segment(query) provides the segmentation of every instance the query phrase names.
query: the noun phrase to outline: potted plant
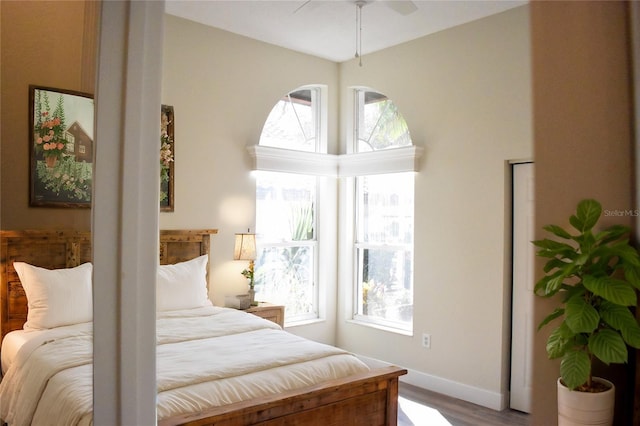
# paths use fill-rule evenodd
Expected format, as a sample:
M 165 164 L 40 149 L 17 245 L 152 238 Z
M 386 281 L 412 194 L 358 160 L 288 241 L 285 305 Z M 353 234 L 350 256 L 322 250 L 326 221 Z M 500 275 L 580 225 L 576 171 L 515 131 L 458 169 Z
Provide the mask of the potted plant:
M 538 248 L 537 255 L 549 259 L 544 266 L 545 276 L 536 283 L 534 290 L 536 295 L 549 298 L 558 294 L 560 305 L 539 324 L 539 329 L 557 319 L 561 319 L 548 338 L 546 348 L 549 358 L 554 359 L 561 358 L 560 376 L 558 380 L 559 424 L 563 424 L 569 414 L 563 404 L 576 405 L 584 395 L 589 399 L 581 414 L 590 424 L 611 424 L 613 416 L 613 384 L 605 380 L 592 377 L 593 365 L 596 359 L 606 364 L 627 362 L 628 357 L 627 346 L 640 349 L 640 328 L 631 309 L 637 302 L 637 291 L 640 287 L 640 257 L 637 251 L 629 242 L 629 228 L 621 225 L 614 225 L 599 231 L 594 229 L 602 214 L 601 204 L 591 198 L 579 203 L 575 214 L 570 217 L 569 222 L 575 231 L 568 231 L 557 225 L 548 225 L 543 228 L 558 238 L 537 240 L 532 243 Z M 594 399 L 603 394 L 610 407 L 601 407 Z M 598 415 L 596 410 L 611 417 L 601 423 L 593 423 Z M 582 424 L 579 417 L 570 424 Z

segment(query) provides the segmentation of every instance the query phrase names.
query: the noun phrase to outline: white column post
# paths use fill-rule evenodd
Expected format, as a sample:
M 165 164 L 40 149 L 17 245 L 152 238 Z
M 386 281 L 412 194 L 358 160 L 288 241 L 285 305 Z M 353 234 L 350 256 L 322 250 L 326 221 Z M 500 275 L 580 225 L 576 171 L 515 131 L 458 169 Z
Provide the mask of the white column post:
M 94 279 L 94 425 L 156 425 L 155 341 L 155 283 L 158 259 L 159 157 L 162 45 L 164 13 L 164 1 L 103 1 L 101 10 L 98 76 L 96 91 L 96 129 L 92 216 Z

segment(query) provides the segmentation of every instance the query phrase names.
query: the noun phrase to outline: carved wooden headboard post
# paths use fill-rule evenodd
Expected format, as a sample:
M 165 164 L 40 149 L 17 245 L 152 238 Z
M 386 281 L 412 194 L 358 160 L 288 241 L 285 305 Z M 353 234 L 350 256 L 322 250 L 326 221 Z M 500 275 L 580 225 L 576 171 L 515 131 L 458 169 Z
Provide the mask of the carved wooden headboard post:
M 6 333 L 23 327 L 27 317 L 27 303 L 26 296 L 13 265 L 14 261 L 22 261 L 37 266 L 49 269 L 70 268 L 92 260 L 91 235 L 89 231 L 64 230 L 0 230 L 0 342 Z M 210 252 L 210 236 L 217 233 L 217 229 L 202 229 L 198 230 L 160 230 L 160 264 L 169 264 L 184 261 Z

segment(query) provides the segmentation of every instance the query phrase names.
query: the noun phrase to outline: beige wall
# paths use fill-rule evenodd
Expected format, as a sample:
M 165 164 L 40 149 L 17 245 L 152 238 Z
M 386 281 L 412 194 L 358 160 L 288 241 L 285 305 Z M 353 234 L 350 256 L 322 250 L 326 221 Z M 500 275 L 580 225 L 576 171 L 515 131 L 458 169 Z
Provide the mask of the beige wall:
M 536 165 L 536 238 L 545 237 L 540 227 L 546 224 L 568 225 L 568 218 L 581 198 L 592 197 L 601 201 L 604 209 L 633 209 L 630 79 L 628 73 L 627 4 L 623 2 L 534 2 L 531 7 L 535 153 Z M 536 334 L 534 354 L 534 425 L 552 424 L 556 421 L 555 382 L 559 372 L 558 363 L 547 360 L 545 344 L 550 328 Z M 536 325 L 556 306 L 554 301 L 537 299 L 535 303 Z M 617 223 L 631 225 L 633 217 L 610 217 L 603 220 L 603 225 Z M 542 267 L 535 269 L 540 279 Z
M 255 227 L 255 181 L 246 147 L 258 144 L 263 125 L 270 111 L 283 95 L 302 85 L 319 84 L 328 86 L 329 120 L 328 139 L 330 152 L 337 152 L 338 64 L 270 45 L 166 14 L 165 29 L 162 102 L 175 107 L 175 212 L 160 214 L 160 227 L 165 229 L 178 228 L 219 228 L 219 234 L 212 240 L 211 296 L 216 304 L 223 305 L 225 296 L 246 293 L 246 280 L 240 273 L 246 266 L 246 262 L 233 261 L 234 234 Z M 331 343 L 335 340 L 335 309 L 336 301 L 335 280 L 332 276 L 323 295 L 328 301 L 327 321 L 297 330 L 301 335 Z
M 387 94 L 398 104 L 408 123 L 415 143 L 426 149 L 422 172 L 416 177 L 416 298 L 415 337 L 400 336 L 346 323 L 348 307 L 338 304 L 337 340 L 331 314 L 326 322 L 292 329 L 299 334 L 338 344 L 365 356 L 384 360 L 415 369 L 419 383 L 438 386 L 447 380 L 458 390 L 471 388 L 477 401 L 497 408 L 504 404 L 507 368 L 505 331 L 509 321 L 506 307 L 509 284 L 505 257 L 509 200 L 504 187 L 509 178 L 505 161 L 532 157 L 528 10 L 524 7 L 453 29 L 379 53 L 365 56 L 362 69 L 354 62 L 337 64 L 268 45 L 167 15 L 162 102 L 174 106 L 176 113 L 176 211 L 160 215 L 161 228 L 218 227 L 221 233 L 213 239 L 212 296 L 216 304 L 222 304 L 226 295 L 244 292 L 246 284 L 239 272 L 245 266 L 230 259 L 234 233 L 254 225 L 254 187 L 245 147 L 257 143 L 266 116 L 281 94 L 304 84 L 326 84 L 329 88 L 330 152 L 345 152 L 348 88 L 353 85 L 368 85 Z M 433 334 L 432 350 L 424 352 L 418 340 L 423 331 Z M 331 310 L 337 305 L 334 287 L 326 297 Z M 342 105 L 338 138 L 336 103 Z M 339 294 L 349 291 L 345 280 Z M 467 362 L 469 353 L 474 352 L 474 363 Z M 478 347 L 493 349 L 477 352 Z
M 24 2 L 3 0 L 0 4 L 2 11 L 0 67 L 2 76 L 0 101 L 3 105 L 1 119 L 1 162 L 0 179 L 2 183 L 2 191 L 0 195 L 0 225 L 1 229 L 46 228 L 56 227 L 63 228 L 90 229 L 90 210 L 83 209 L 29 208 L 29 140 L 28 136 L 29 84 L 93 93 L 96 77 L 88 78 L 87 74 L 93 76 L 95 72 L 95 52 L 87 49 L 95 46 L 95 18 L 96 6 L 93 2 L 73 1 L 64 2 L 32 1 Z M 94 26 L 85 26 L 85 20 L 91 20 Z
M 508 306 L 510 264 L 504 258 L 508 252 L 510 199 L 504 186 L 511 182 L 506 161 L 532 157 L 530 80 L 529 15 L 525 6 L 432 35 L 364 57 L 362 67 L 351 61 L 341 66 L 341 95 L 344 106 L 351 86 L 365 85 L 383 92 L 395 102 L 406 119 L 414 143 L 424 148 L 424 160 L 415 182 L 415 251 L 414 336 L 404 336 L 347 322 L 351 306 L 342 305 L 339 310 L 338 344 L 356 353 L 402 365 L 416 373 L 409 381 L 496 408 L 502 408 L 506 402 L 508 371 L 508 329 L 510 321 Z M 346 141 L 349 112 L 343 110 L 341 117 L 342 141 Z M 421 347 L 422 332 L 431 334 L 432 345 L 429 351 Z M 349 294 L 350 276 L 341 277 L 341 296 Z

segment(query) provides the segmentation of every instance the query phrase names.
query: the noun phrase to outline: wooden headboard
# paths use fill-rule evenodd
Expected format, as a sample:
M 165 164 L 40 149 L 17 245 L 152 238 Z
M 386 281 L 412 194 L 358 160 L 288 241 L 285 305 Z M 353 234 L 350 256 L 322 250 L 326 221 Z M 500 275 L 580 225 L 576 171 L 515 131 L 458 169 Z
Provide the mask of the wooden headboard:
M 0 235 L 0 318 L 1 339 L 10 331 L 22 328 L 27 318 L 27 301 L 26 296 L 13 265 L 13 261 L 20 261 L 48 269 L 68 268 L 92 261 L 90 232 L 67 230 L 1 230 Z M 160 264 L 171 264 L 191 259 L 204 254 L 210 254 L 210 236 L 217 233 L 217 229 L 201 229 L 197 230 L 160 230 Z

